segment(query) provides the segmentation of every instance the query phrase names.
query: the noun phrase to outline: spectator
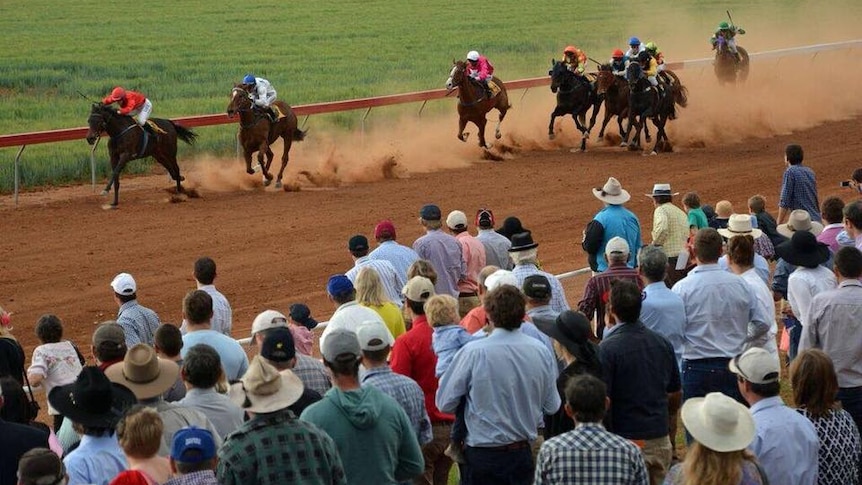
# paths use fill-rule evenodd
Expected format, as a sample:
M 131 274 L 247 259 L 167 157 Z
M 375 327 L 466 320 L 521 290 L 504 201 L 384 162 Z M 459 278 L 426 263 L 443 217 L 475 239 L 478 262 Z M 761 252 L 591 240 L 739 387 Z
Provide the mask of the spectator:
M 432 435 L 431 424 L 425 408 L 423 391 L 415 381 L 403 375 L 392 372 L 387 360 L 391 347 L 387 342 L 387 336 L 382 327 L 373 322 L 369 324 L 361 325 L 357 330 L 357 335 L 362 353 L 361 361 L 366 370 L 359 381 L 362 386 L 372 386 L 393 398 L 402 408 L 406 414 L 421 447 L 432 441 Z
M 38 430 L 48 433 L 48 447 L 58 456 L 63 456 L 63 448 L 59 442 L 58 438 L 52 429 L 42 422 L 35 421 L 32 415 L 33 411 L 30 399 L 23 388 L 16 380 L 9 376 L 0 378 L 0 398 L 2 398 L 2 405 L 0 405 L 0 420 L 8 422 L 30 426 Z M 70 427 L 71 422 L 64 420 Z
M 432 285 L 436 285 L 437 279 L 437 274 L 432 264 L 427 260 L 420 259 L 413 263 L 408 270 L 408 281 L 416 276 L 421 276 L 431 280 Z
M 119 308 L 116 322 L 123 327 L 127 349 L 138 343 L 145 343 L 151 347 L 154 343 L 154 334 L 160 323 L 159 317 L 154 311 L 139 304 L 137 300 L 137 287 L 135 279 L 129 273 L 120 273 L 111 281 L 111 287 L 114 292 L 114 299 Z
M 37 321 L 35 333 L 41 344 L 34 349 L 31 364 L 27 371 L 30 386 L 42 386 L 47 395 L 55 386 L 68 385 L 75 381 L 85 362 L 77 348 L 69 340 L 63 340 L 63 324 L 57 316 L 52 314 L 45 314 Z M 58 433 L 64 417 L 48 403 L 48 409 L 49 415 L 53 416 L 53 430 Z
M 823 224 L 812 220 L 811 215 L 804 210 L 798 209 L 791 212 L 786 223 L 777 225 L 778 232 L 787 239 L 790 239 L 795 232 L 810 232 L 817 237 L 823 230 Z
M 180 375 L 187 389 L 185 397 L 176 403 L 181 406 L 199 411 L 209 419 L 218 435 L 225 437 L 237 429 L 243 422 L 244 414 L 241 408 L 230 401 L 229 397 L 216 391 L 216 385 L 224 375 L 219 354 L 213 347 L 202 343 L 189 348 L 181 368 Z
M 851 175 L 851 180 L 848 181 L 850 187 L 852 187 L 858 194 L 862 194 L 862 167 L 861 167 L 854 170 Z
M 120 446 L 115 433 L 115 426 L 128 408 L 135 404 L 135 396 L 129 389 L 122 385 L 110 382 L 103 372 L 96 367 L 86 366 L 73 384 L 55 387 L 48 396 L 49 403 L 74 424 L 75 431 L 82 435 L 81 442 L 77 449 L 65 456 L 64 461 L 69 477 L 69 485 L 87 484 L 106 485 L 118 474 L 128 467 L 127 460 Z
M 552 357 L 551 364 L 556 366 L 556 360 L 553 359 L 554 353 L 553 345 L 549 336 L 539 330 L 537 326 L 528 319 L 525 318 L 522 322 L 520 328 L 521 333 L 537 340 L 548 350 L 548 355 Z M 498 270 L 487 278 L 485 283 L 489 292 L 501 286 L 508 285 L 521 291 L 521 286 L 511 271 L 503 270 Z M 473 336 L 484 337 L 491 333 L 493 329 L 489 324 L 480 331 Z M 538 444 L 535 451 L 538 452 Z M 525 297 L 522 291 L 521 296 Z
M 313 390 L 323 396 L 331 387 L 330 377 L 328 372 L 319 360 L 304 354 L 298 353 L 295 356 L 296 362 L 292 370 L 300 379 L 306 388 Z M 286 316 L 274 310 L 266 310 L 255 317 L 252 326 L 252 342 L 260 350 L 267 335 L 276 328 L 289 328 Z
M 170 461 L 171 470 L 175 476 L 164 485 L 221 485 L 215 474 L 217 449 L 211 432 L 193 427 L 186 427 L 175 433 L 171 448 Z
M 301 419 L 320 427 L 334 440 L 343 463 L 347 481 L 351 483 L 391 485 L 413 479 L 421 475 L 424 467 L 421 451 L 414 431 L 405 412 L 395 400 L 371 386 L 360 387 L 358 372 L 362 355 L 356 333 L 345 329 L 333 331 L 321 347 L 324 363 L 332 371 L 334 388 L 324 396 L 323 400 L 307 408 L 301 415 Z
M 777 220 L 779 224 L 783 222 L 787 214 L 794 210 L 801 209 L 809 213 L 813 221 L 821 221 L 815 175 L 812 169 L 802 165 L 804 152 L 800 145 L 790 144 L 785 147 L 785 164 L 787 168 L 784 173 L 779 198 L 779 210 Z
M 118 362 L 122 362 L 128 350 L 126 345 L 124 328 L 115 321 L 107 321 L 99 324 L 93 334 L 92 341 L 92 353 L 97 363 L 97 366 L 103 371 L 108 367 Z
M 299 303 L 295 303 L 290 306 L 289 310 L 287 327 L 292 334 L 295 342 L 295 347 L 298 352 L 308 356 L 312 354 L 314 342 L 314 335 L 312 331 L 318 324 L 316 320 L 311 317 L 310 309 L 305 304 Z
M 221 439 L 209 419 L 199 411 L 172 403 L 165 402 L 162 396 L 166 390 L 172 386 L 179 374 L 179 369 L 175 363 L 157 358 L 154 349 L 144 344 L 138 344 L 128 351 L 122 363 L 114 364 L 104 372 L 112 382 L 120 384 L 132 391 L 138 402 L 156 410 L 163 422 L 163 432 L 159 455 L 168 456 L 173 435 L 177 430 L 192 425 L 212 430 L 219 441 Z
M 677 260 L 680 254 L 687 251 L 686 246 L 689 234 L 689 227 L 686 213 L 673 203 L 673 199 L 678 193 L 672 192 L 670 184 L 655 184 L 652 193 L 646 195 L 652 198 L 655 206 L 653 214 L 652 244 L 661 248 L 667 256 L 668 266 L 666 273 L 666 281 L 668 286 L 672 286 L 677 281 L 685 276 L 684 272 L 676 269 Z
M 862 279 L 862 252 L 852 247 L 843 247 L 835 255 L 835 272 L 839 283 L 837 289 L 821 292 L 811 300 L 809 317 L 800 342 L 800 349 L 816 348 L 825 352 L 832 360 L 837 373 L 838 387 L 838 398 L 844 407 L 853 417 L 858 428 L 862 430 L 862 348 L 859 344 L 862 340 Z
M 814 427 L 810 421 L 786 406 L 779 395 L 780 387 L 779 379 L 780 367 L 771 354 L 763 349 L 752 348 L 731 361 L 729 367 L 732 372 L 737 374 L 739 391 L 749 403 L 755 426 L 755 438 L 750 447 L 761 464 L 770 483 L 785 484 L 813 485 L 817 482 L 818 470 L 818 437 Z
M 287 408 L 302 396 L 303 387 L 301 381 L 290 372 L 279 372 L 257 355 L 252 361 L 248 371 L 239 382 L 231 385 L 230 394 L 232 401 L 243 408 L 251 418 L 236 431 L 228 436 L 224 444 L 218 450 L 217 478 L 220 485 L 280 485 L 288 483 L 300 483 L 312 485 L 344 485 L 348 483 L 339 453 L 332 438 L 319 428 L 298 419 Z
M 523 296 L 516 287 L 502 285 L 489 291 L 484 303 L 493 330 L 488 337 L 465 346 L 454 358 L 449 370 L 442 377 L 436 400 L 439 408 L 445 412 L 454 412 L 463 398 L 467 397 L 465 419 L 469 432 L 467 436 L 465 477 L 472 483 L 526 484 L 534 473 L 530 442 L 537 438 L 537 425 L 545 414 L 553 414 L 559 409 L 560 401 L 555 385 L 558 372 L 553 358 L 544 346 L 518 331 L 525 316 Z M 493 423 L 508 423 L 504 429 Z
M 673 466 L 664 482 L 665 485 L 699 484 L 703 483 L 737 485 L 768 485 L 767 479 L 753 454 L 747 448 L 755 438 L 755 424 L 750 412 L 746 407 L 720 392 L 712 392 L 703 397 L 690 399 L 683 404 L 681 415 L 684 426 L 694 439 L 686 455 L 684 462 Z
M 701 202 L 699 196 L 696 192 L 687 192 L 683 199 L 683 208 L 687 214 L 690 232 L 690 235 L 694 236 L 701 229 L 708 227 L 708 220 L 704 211 L 701 207 Z
M 487 316 L 485 312 L 484 305 L 480 305 L 469 312 L 465 317 L 461 319 L 460 324 L 468 333 L 473 334 L 483 329 L 487 323 Z M 484 297 L 488 291 L 486 281 L 489 276 L 499 270 L 500 268 L 496 266 L 487 266 L 480 271 L 478 279 L 479 289 L 478 293 L 480 301 L 484 302 Z
M 688 276 L 674 285 L 672 291 L 681 297 L 685 306 L 686 323 L 683 332 L 685 339 L 683 346 L 683 400 L 702 396 L 717 391 L 741 401 L 742 397 L 736 385 L 736 378 L 728 369 L 728 363 L 732 357 L 741 353 L 748 342 L 758 339 L 768 332 L 770 316 L 762 314 L 742 277 L 721 270 L 717 263 L 721 254 L 722 236 L 712 228 L 698 230 L 694 240 L 694 252 L 697 265 Z
M 754 195 L 748 199 L 748 205 L 750 213 L 756 218 L 758 228 L 767 236 L 774 247 L 786 240 L 786 238 L 777 232 L 777 222 L 765 209 L 766 202 L 764 197 L 760 195 Z
M 360 305 L 374 310 L 379 316 L 394 338 L 406 332 L 403 314 L 401 308 L 393 303 L 385 293 L 378 273 L 371 268 L 363 268 L 355 280 L 356 298 Z M 401 301 L 400 294 L 398 298 L 399 304 Z
M 23 349 L 11 332 L 12 328 L 11 314 L 7 312 L 0 306 L 0 377 L 7 376 L 14 378 L 22 387 L 24 383 L 24 366 L 25 358 Z
M 592 190 L 594 196 L 603 202 L 604 206 L 588 224 L 583 233 L 582 247 L 588 255 L 589 264 L 593 272 L 604 272 L 608 266 L 608 262 L 601 257 L 606 253 L 606 246 L 613 237 L 620 237 L 625 240 L 634 253 L 630 257 L 627 263 L 630 268 L 635 266 L 634 256 L 640 248 L 642 240 L 639 221 L 635 215 L 623 206 L 630 198 L 629 192 L 623 189 L 620 182 L 611 176 L 602 188 L 596 188 Z M 569 307 L 558 309 L 564 311 Z
M 281 372 L 291 373 L 296 366 L 297 356 L 291 332 L 284 328 L 277 328 L 268 332 L 261 346 L 260 357 Z M 295 416 L 299 416 L 310 405 L 321 400 L 323 395 L 313 389 L 303 386 L 302 394 L 294 403 L 287 407 Z
M 34 448 L 22 455 L 17 465 L 18 475 L 17 485 L 67 485 L 69 481 L 69 477 L 64 466 L 62 461 L 58 455 L 51 450 L 46 448 Z M 12 471 L 16 468 L 13 464 Z
M 550 305 L 554 311 L 561 312 L 570 309 L 562 285 L 558 279 L 553 275 L 540 269 L 538 263 L 537 248 L 539 244 L 534 242 L 531 233 L 527 232 L 523 232 L 512 236 L 512 246 L 509 251 L 515 267 L 510 271 L 517 278 L 517 283 L 516 287 L 520 288 L 527 277 L 531 275 L 542 275 L 546 277 L 552 286 Z
M 228 300 L 222 293 L 218 291 L 214 285 L 214 281 L 217 276 L 216 263 L 210 257 L 202 257 L 195 261 L 194 270 L 194 276 L 197 285 L 197 289 L 205 292 L 211 296 L 213 303 L 213 316 L 211 322 L 211 329 L 225 335 L 231 338 L 232 322 L 232 310 Z M 185 330 L 185 324 L 182 329 Z
M 165 483 L 172 476 L 169 461 L 166 457 L 157 456 L 163 433 L 163 423 L 157 412 L 149 407 L 137 405 L 127 411 L 117 426 L 117 436 L 128 463 L 128 470 L 121 472 L 111 481 L 112 485 L 136 484 L 145 483 L 156 485 Z
M 354 266 L 344 274 L 355 286 L 357 282 L 357 278 L 359 271 L 365 268 L 370 268 L 376 271 L 383 286 L 387 298 L 400 308 L 402 304 L 400 297 L 400 290 L 406 282 L 405 278 L 400 277 L 394 266 L 389 261 L 377 259 L 371 259 L 368 254 L 369 250 L 368 239 L 363 235 L 359 234 L 351 237 L 348 242 L 348 249 L 354 261 Z
M 600 273 L 592 276 L 587 282 L 583 295 L 583 299 L 579 302 L 578 309 L 590 319 L 595 318 L 596 326 L 596 335 L 601 341 L 605 330 L 605 308 L 612 281 L 627 280 L 636 283 L 639 288 L 643 287 L 636 269 L 627 265 L 630 258 L 630 251 L 628 243 L 622 238 L 615 237 L 608 241 L 605 247 L 605 257 L 608 263 L 607 269 Z
M 289 311 L 290 323 L 303 326 L 310 331 L 315 329 L 318 324 L 317 320 L 311 317 L 311 312 L 308 306 L 302 303 L 295 303 L 290 306 Z
M 511 246 L 511 242 L 507 237 L 498 233 L 494 230 L 495 220 L 491 209 L 478 209 L 476 216 L 477 235 L 476 238 L 484 245 L 486 257 L 486 264 L 494 266 L 503 269 L 511 269 L 512 265 L 508 255 L 508 250 Z
M 209 294 L 201 290 L 195 290 L 187 294 L 183 301 L 183 312 L 187 325 L 188 331 L 183 338 L 183 346 L 181 354 L 184 358 L 190 348 L 200 343 L 204 343 L 213 347 L 219 353 L 224 371 L 229 381 L 241 378 L 248 367 L 248 358 L 245 352 L 236 340 L 216 331 L 211 328 L 211 319 L 213 315 L 213 301 Z
M 49 444 L 49 434 L 47 430 L 38 429 L 34 427 L 9 421 L 5 419 L 0 419 L 0 453 L 0 485 L 13 485 L 17 484 L 16 475 L 19 461 L 26 453 L 35 448 L 47 448 Z M 12 398 L 4 393 L 5 389 L 0 388 L 0 410 L 4 410 L 7 405 L 7 399 Z M 11 377 L 7 375 L 4 379 Z
M 821 205 L 823 219 L 827 224 L 822 231 L 817 237 L 818 241 L 827 245 L 834 254 L 841 247 L 837 240 L 838 235 L 844 230 L 843 219 L 843 211 L 845 204 L 843 200 L 838 197 L 831 196 L 825 199 Z
M 590 340 L 593 332 L 589 321 L 582 313 L 568 310 L 559 315 L 555 321 L 549 324 L 545 320 L 538 323 L 539 328 L 553 339 L 554 352 L 564 365 L 556 381 L 557 390 L 563 403 L 566 398 L 565 392 L 567 384 L 572 378 L 579 375 L 588 374 L 601 379 L 603 375 L 598 346 Z M 574 429 L 574 424 L 571 418 L 565 411 L 565 407 L 561 406 L 556 413 L 544 415 L 545 428 L 545 440 Z
M 857 199 L 857 200 L 849 203 L 843 208 L 844 218 L 844 225 L 846 233 L 852 240 L 856 248 L 862 251 L 862 199 Z
M 752 227 L 752 222 L 750 216 L 742 214 L 732 214 L 729 220 L 729 227 L 718 230 L 722 237 L 728 239 L 737 236 L 742 236 L 747 235 L 752 236 L 754 242 L 753 267 L 756 275 L 761 279 L 764 284 L 769 284 L 770 272 L 770 268 L 769 263 L 765 257 L 758 253 L 757 241 L 765 241 L 761 231 Z M 727 254 L 723 254 L 719 260 L 719 266 L 726 271 L 732 271 L 729 265 L 729 259 Z
M 818 485 L 859 484 L 860 468 L 862 461 L 862 446 L 858 429 L 851 415 L 834 399 L 838 389 L 838 382 L 835 370 L 829 356 L 818 350 L 811 349 L 801 352 L 790 367 L 791 381 L 797 411 L 811 421 L 815 428 L 819 439 L 818 464 Z
M 384 325 L 386 324 L 374 310 L 360 305 L 356 298 L 356 292 L 352 282 L 345 275 L 332 275 L 327 284 L 327 292 L 331 301 L 338 305 L 334 313 L 330 318 L 329 323 L 320 337 L 320 347 L 324 345 L 325 340 L 332 331 L 339 329 L 344 329 L 354 332 L 359 325 L 366 321 L 377 321 Z M 393 337 L 390 341 L 395 342 Z
M 679 368 L 682 368 L 683 342 L 684 342 L 683 331 L 685 324 L 685 306 L 680 296 L 669 289 L 665 283 L 667 279 L 665 274 L 666 268 L 670 267 L 667 257 L 662 248 L 653 245 L 643 246 L 638 257 L 638 272 L 644 283 L 640 320 L 646 327 L 666 338 L 672 344 Z M 672 439 L 675 434 L 671 433 Z
M 377 224 L 374 230 L 374 236 L 379 246 L 369 253 L 370 260 L 384 260 L 390 262 L 397 272 L 399 278 L 405 281 L 409 280 L 408 271 L 411 265 L 419 259 L 418 254 L 412 248 L 396 243 L 396 231 L 392 222 L 388 220 L 384 220 Z
M 512 216 L 505 218 L 500 229 L 497 229 L 496 232 L 506 238 L 511 242 L 512 237 L 516 234 L 519 234 L 525 232 L 532 232 L 523 227 L 522 223 L 519 218 Z
M 673 451 L 669 437 L 670 416 L 675 416 L 680 407 L 681 387 L 678 363 L 671 343 L 659 334 L 648 329 L 639 320 L 642 301 L 640 288 L 634 282 L 618 280 L 611 284 L 608 310 L 610 318 L 606 337 L 598 347 L 610 406 L 609 429 L 624 438 L 644 443 L 641 449 L 655 483 L 661 482 L 670 467 Z
M 418 383 L 423 392 L 426 411 L 432 424 L 432 441 L 421 448 L 425 465 L 423 475 L 415 481 L 423 484 L 434 485 L 446 485 L 453 461 L 444 453 L 449 443 L 454 416 L 441 412 L 436 405 L 435 396 L 438 389 L 438 379 L 435 374 L 438 358 L 432 348 L 433 332 L 425 312 L 425 303 L 434 296 L 434 286 L 430 279 L 420 276 L 413 276 L 404 289 L 405 305 L 412 317 L 413 325 L 407 332 L 395 340 L 390 357 L 390 364 L 393 371 L 410 378 Z
M 464 212 L 455 210 L 449 213 L 446 220 L 446 225 L 450 233 L 454 236 L 461 246 L 461 251 L 466 267 L 465 277 L 458 281 L 459 314 L 463 318 L 471 310 L 480 304 L 478 296 L 478 275 L 482 268 L 486 266 L 486 254 L 484 245 L 467 231 L 467 218 Z
M 731 202 L 726 200 L 720 200 L 716 205 L 715 209 L 716 213 L 716 217 L 709 221 L 709 227 L 716 229 L 722 229 L 727 228 L 730 217 L 734 212 L 733 207 Z
M 565 390 L 566 398 L 565 411 L 575 423 L 575 429 L 544 442 L 537 458 L 534 485 L 568 484 L 611 485 L 627 484 L 646 485 L 650 483 L 644 461 L 637 446 L 631 442 L 604 429 L 602 423 L 608 403 L 605 386 L 601 380 L 590 375 L 582 375 L 571 378 Z
M 453 236 L 446 234 L 442 231 L 441 212 L 438 206 L 431 204 L 422 207 L 420 211 L 420 223 L 426 229 L 426 234 L 414 241 L 413 248 L 421 259 L 429 260 L 439 278 L 435 284 L 435 291 L 439 294 L 449 294 L 457 298 L 459 293 L 458 286 L 460 281 L 466 279 L 467 275 L 466 263 L 463 256 L 461 246 Z
M 183 365 L 183 358 L 181 353 L 183 348 L 183 338 L 181 330 L 172 324 L 165 323 L 159 326 L 154 337 L 155 344 L 154 349 L 159 358 L 172 361 L 181 369 Z M 178 402 L 186 396 L 186 388 L 181 374 L 172 386 L 166 392 L 163 396 L 164 400 L 168 402 Z
M 521 287 L 523 293 L 526 301 L 526 316 L 539 330 L 553 326 L 561 312 L 553 310 L 550 304 L 552 293 L 551 283 L 546 276 L 537 274 L 526 277 Z

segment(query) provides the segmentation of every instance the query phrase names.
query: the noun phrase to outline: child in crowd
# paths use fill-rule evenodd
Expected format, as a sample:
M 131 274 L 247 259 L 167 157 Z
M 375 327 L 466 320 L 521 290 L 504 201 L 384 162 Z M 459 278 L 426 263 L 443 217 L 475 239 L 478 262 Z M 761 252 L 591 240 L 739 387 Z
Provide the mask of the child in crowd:
M 777 222 L 765 209 L 766 202 L 764 197 L 760 195 L 754 195 L 748 199 L 748 205 L 750 213 L 757 219 L 757 226 L 770 240 L 773 246 L 780 244 L 787 239 L 777 231 Z
M 46 314 L 39 318 L 36 325 L 35 333 L 41 344 L 34 349 L 31 364 L 27 371 L 27 376 L 31 386 L 42 385 L 47 396 L 54 387 L 74 383 L 85 364 L 85 360 L 76 347 L 69 340 L 63 340 L 63 326 L 61 320 L 53 314 Z M 53 416 L 53 428 L 56 433 L 62 424 L 64 418 L 49 402 L 48 409 L 49 415 Z
M 183 362 L 181 352 L 183 345 L 182 334 L 180 329 L 174 325 L 167 323 L 163 323 L 157 329 L 154 335 L 154 350 L 159 358 L 175 362 L 181 369 Z M 169 389 L 163 395 L 164 400 L 168 402 L 175 402 L 184 398 L 186 394 L 185 384 L 179 375 L 173 386 Z
M 288 318 L 289 329 L 294 339 L 295 347 L 296 351 L 305 355 L 312 355 L 313 345 L 314 339 L 312 331 L 319 323 L 311 317 L 311 313 L 309 307 L 302 303 L 295 303 L 290 306 Z
M 701 207 L 701 200 L 696 192 L 688 192 L 683 199 L 683 206 L 688 215 L 690 234 L 693 236 L 700 229 L 708 227 L 708 220 L 706 215 Z
M 142 405 L 136 405 L 129 409 L 117 425 L 117 437 L 128 462 L 128 470 L 122 472 L 112 480 L 111 485 L 136 485 L 144 483 L 151 485 L 161 485 L 170 479 L 172 475 L 168 458 L 158 456 L 163 432 L 163 422 L 156 410 Z

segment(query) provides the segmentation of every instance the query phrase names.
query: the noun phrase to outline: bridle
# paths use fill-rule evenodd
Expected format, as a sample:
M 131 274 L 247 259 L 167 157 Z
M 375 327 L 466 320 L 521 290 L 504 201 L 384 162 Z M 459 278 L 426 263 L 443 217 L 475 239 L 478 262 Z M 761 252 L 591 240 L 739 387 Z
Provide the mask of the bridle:
M 251 93 L 240 87 L 233 87 L 231 98 L 235 99 L 238 93 L 248 101 L 248 103 L 245 107 L 237 107 L 234 111 L 238 113 L 250 112 L 254 115 L 254 119 L 249 123 L 244 123 L 240 118 L 240 126 L 245 129 L 251 128 L 263 120 L 267 116 L 254 109 L 254 106 Z

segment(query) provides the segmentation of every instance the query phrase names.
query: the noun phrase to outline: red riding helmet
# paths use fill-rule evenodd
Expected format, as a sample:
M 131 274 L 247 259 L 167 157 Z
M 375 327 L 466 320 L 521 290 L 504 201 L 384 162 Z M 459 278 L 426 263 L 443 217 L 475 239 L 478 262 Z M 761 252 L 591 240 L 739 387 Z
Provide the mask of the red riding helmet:
M 612 56 L 613 59 L 620 59 L 624 57 L 624 54 L 622 50 L 621 49 L 617 49 L 613 51 Z
M 573 55 L 578 53 L 578 49 L 576 47 L 569 45 L 571 46 L 567 46 L 564 50 L 564 54 L 573 54 Z
M 121 87 L 115 87 L 112 91 L 111 93 L 111 97 L 114 101 L 118 101 L 124 98 L 125 98 L 126 94 L 125 90 Z

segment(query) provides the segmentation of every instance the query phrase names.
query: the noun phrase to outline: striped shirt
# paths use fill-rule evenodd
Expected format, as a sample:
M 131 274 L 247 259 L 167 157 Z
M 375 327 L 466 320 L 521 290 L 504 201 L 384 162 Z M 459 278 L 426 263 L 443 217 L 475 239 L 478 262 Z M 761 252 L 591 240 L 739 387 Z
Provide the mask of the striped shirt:
M 523 284 L 524 280 L 529 276 L 534 275 L 542 275 L 546 277 L 550 283 L 551 287 L 551 296 L 550 305 L 553 310 L 560 313 L 570 309 L 563 287 L 559 280 L 553 275 L 541 270 L 533 263 L 526 262 L 515 266 L 512 270 L 513 274 L 518 280 L 519 289 Z
M 652 236 L 654 245 L 661 246 L 666 255 L 670 258 L 676 257 L 684 250 L 689 234 L 689 225 L 687 215 L 678 207 L 671 203 L 664 203 L 654 209 Z
M 139 343 L 144 343 L 150 346 L 154 346 L 154 334 L 160 324 L 159 316 L 152 310 L 142 306 L 135 300 L 131 300 L 121 305 L 118 312 L 117 323 L 123 327 L 127 348 L 130 348 Z
M 424 394 L 417 382 L 406 376 L 395 373 L 387 364 L 379 367 L 370 368 L 364 374 L 361 380 L 362 385 L 369 385 L 388 395 L 397 401 L 404 410 L 416 434 L 420 446 L 427 444 L 432 440 L 431 423 L 425 407 Z
M 213 301 L 213 315 L 211 321 L 211 329 L 231 337 L 232 321 L 232 310 L 227 298 L 212 285 L 201 285 L 198 289 L 203 291 L 210 295 Z
M 421 258 L 429 261 L 437 274 L 438 278 L 435 287 L 435 294 L 448 294 L 454 297 L 459 297 L 458 282 L 466 277 L 466 265 L 462 253 L 461 246 L 455 238 L 438 230 L 428 230 L 426 234 L 415 241 L 413 247 Z
M 512 265 L 507 251 L 511 248 L 511 240 L 491 229 L 480 229 L 476 237 L 484 245 L 486 252 L 486 264 L 496 266 L 502 269 L 510 269 Z
M 591 319 L 595 313 L 597 337 L 602 339 L 602 331 L 605 326 L 605 312 L 612 281 L 617 280 L 627 280 L 637 283 L 639 290 L 644 288 L 636 269 L 630 268 L 624 263 L 613 263 L 607 270 L 590 278 L 585 287 L 583 298 L 578 305 L 578 309 Z
M 368 257 L 373 260 L 382 260 L 389 261 L 395 269 L 399 277 L 406 281 L 409 268 L 413 263 L 419 259 L 418 254 L 412 248 L 401 245 L 394 241 L 384 241 L 375 249 L 369 253 Z
M 345 274 L 350 281 L 355 284 L 358 275 L 361 269 L 368 267 L 374 269 L 379 276 L 384 287 L 387 297 L 394 303 L 400 307 L 404 304 L 402 303 L 401 290 L 406 284 L 406 280 L 399 276 L 394 266 L 389 261 L 373 259 L 369 255 L 355 259 L 355 266 L 345 273 Z

